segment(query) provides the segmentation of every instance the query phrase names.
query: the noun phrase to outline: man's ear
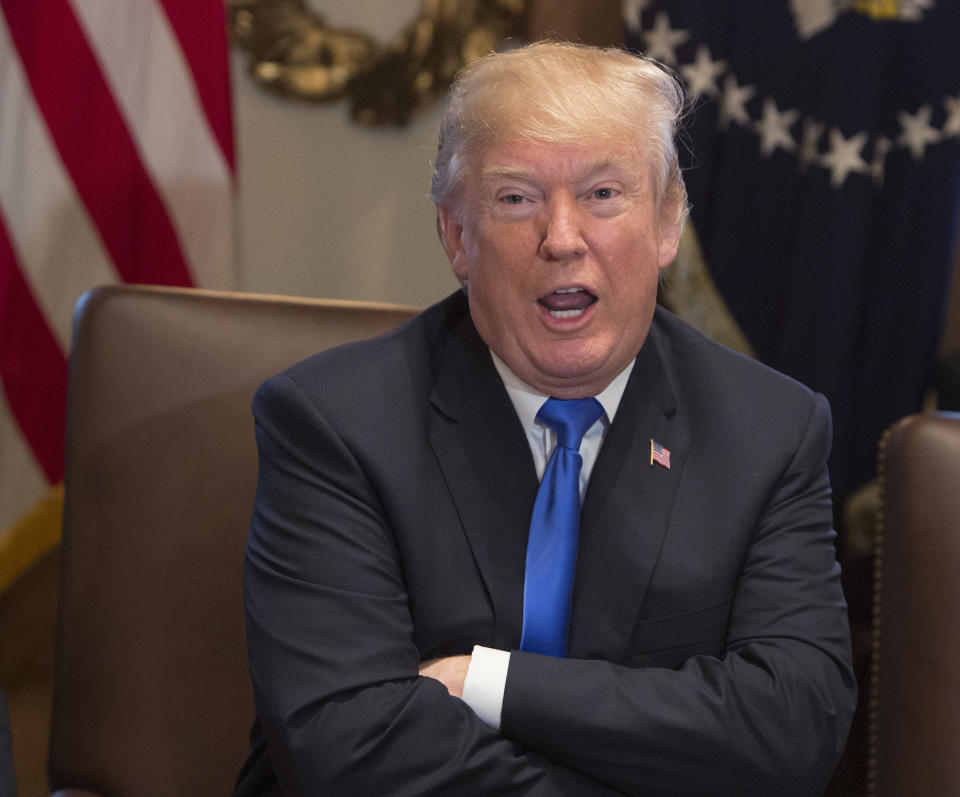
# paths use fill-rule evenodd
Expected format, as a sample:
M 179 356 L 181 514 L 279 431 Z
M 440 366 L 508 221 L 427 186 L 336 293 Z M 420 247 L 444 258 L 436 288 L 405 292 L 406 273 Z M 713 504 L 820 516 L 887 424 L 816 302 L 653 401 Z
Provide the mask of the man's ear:
M 662 222 L 659 230 L 658 259 L 658 268 L 662 270 L 669 266 L 676 257 L 679 245 L 683 224 L 682 222 L 674 220 L 664 224 Z
M 438 225 L 442 242 L 455 274 L 462 284 L 467 280 L 467 269 L 463 238 L 463 228 L 459 213 L 448 205 L 438 206 Z

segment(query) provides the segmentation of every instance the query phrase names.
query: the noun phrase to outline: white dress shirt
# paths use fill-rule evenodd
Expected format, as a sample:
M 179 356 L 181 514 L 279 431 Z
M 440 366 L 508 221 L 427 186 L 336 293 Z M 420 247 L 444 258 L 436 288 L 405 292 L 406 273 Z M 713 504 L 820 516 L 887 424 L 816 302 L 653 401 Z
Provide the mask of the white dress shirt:
M 477 645 L 474 649 L 463 688 L 462 698 L 488 726 L 499 730 L 505 684 L 509 662 L 510 652 Z M 533 458 L 538 480 L 542 479 L 546 464 L 556 444 L 556 431 L 536 418 L 541 406 L 549 397 L 531 387 L 518 378 L 499 357 L 491 352 L 492 358 L 525 431 Z M 604 415 L 589 428 L 582 439 L 579 452 L 583 461 L 579 484 L 581 504 L 585 496 L 589 479 L 607 431 L 616 413 L 635 361 L 631 360 L 629 364 L 596 398 L 604 409 Z

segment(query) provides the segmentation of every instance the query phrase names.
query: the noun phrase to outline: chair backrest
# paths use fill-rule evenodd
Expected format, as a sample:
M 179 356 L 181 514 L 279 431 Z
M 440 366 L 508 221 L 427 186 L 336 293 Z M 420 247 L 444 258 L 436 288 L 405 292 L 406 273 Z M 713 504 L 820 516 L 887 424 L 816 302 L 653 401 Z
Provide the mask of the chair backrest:
M 81 299 L 76 312 L 70 370 L 63 548 L 49 770 L 53 790 L 85 789 L 95 793 L 175 796 L 227 794 L 246 755 L 253 708 L 246 658 L 241 585 L 242 559 L 258 470 L 249 401 L 260 381 L 303 357 L 339 343 L 374 336 L 403 322 L 414 309 L 366 303 L 310 300 L 183 289 L 114 286 L 94 290 Z
M 926 413 L 907 417 L 887 431 L 879 447 L 881 510 L 875 545 L 874 640 L 870 716 L 870 792 L 883 797 L 928 797 L 960 793 L 960 413 Z

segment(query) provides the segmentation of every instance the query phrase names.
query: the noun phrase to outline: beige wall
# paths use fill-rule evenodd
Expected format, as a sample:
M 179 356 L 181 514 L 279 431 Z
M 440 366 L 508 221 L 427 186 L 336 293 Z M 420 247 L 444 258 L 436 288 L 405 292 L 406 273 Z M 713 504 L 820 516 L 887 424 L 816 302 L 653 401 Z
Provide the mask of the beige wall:
M 389 301 L 422 305 L 443 297 L 457 286 L 435 233 L 433 207 L 428 195 L 438 109 L 406 128 L 368 129 L 349 123 L 346 103 L 319 105 L 278 98 L 256 85 L 246 73 L 246 55 L 233 52 L 234 112 L 238 151 L 240 286 L 243 290 L 321 297 Z M 332 26 L 356 27 L 385 42 L 415 17 L 420 0 L 316 0 L 315 6 Z

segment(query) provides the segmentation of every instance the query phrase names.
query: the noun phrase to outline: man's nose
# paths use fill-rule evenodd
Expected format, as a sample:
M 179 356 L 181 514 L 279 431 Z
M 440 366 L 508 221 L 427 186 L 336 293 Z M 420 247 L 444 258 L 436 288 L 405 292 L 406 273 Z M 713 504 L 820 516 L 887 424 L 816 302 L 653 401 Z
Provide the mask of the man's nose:
M 540 254 L 545 260 L 563 260 L 584 255 L 587 249 L 583 226 L 584 220 L 583 211 L 572 196 L 559 196 L 550 199 L 543 207 L 543 224 Z

